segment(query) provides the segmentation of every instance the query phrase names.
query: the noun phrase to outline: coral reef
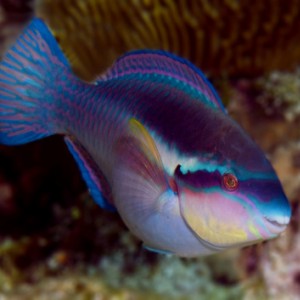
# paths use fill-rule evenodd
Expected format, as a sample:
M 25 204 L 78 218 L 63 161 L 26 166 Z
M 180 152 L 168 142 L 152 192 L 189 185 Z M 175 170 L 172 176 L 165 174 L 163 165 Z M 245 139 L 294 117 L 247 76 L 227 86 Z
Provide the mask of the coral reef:
M 267 292 L 271 299 L 298 299 L 300 292 L 300 229 L 299 225 L 300 215 L 300 207 L 299 203 L 300 197 L 300 165 L 299 161 L 300 155 L 300 145 L 299 141 L 295 141 L 283 146 L 277 148 L 272 157 L 274 162 L 274 166 L 278 173 L 286 190 L 287 195 L 292 204 L 293 210 L 293 214 L 291 223 L 287 231 L 278 239 L 267 245 L 266 250 L 262 254 L 260 268 L 264 278 Z
M 257 80 L 257 87 L 261 92 L 257 98 L 257 102 L 262 106 L 267 115 L 283 115 L 287 121 L 292 121 L 300 115 L 300 70 L 298 69 L 293 72 L 283 72 L 275 71 L 265 77 L 261 78 Z
M 34 299 L 38 297 L 42 299 L 56 299 L 57 295 L 62 299 L 73 299 L 74 295 L 79 299 L 86 299 L 87 295 L 91 297 L 101 296 L 105 299 L 155 299 L 198 299 L 200 293 L 206 299 L 241 299 L 245 287 L 238 285 L 240 278 L 236 261 L 239 252 L 235 250 L 213 258 L 183 259 L 172 256 L 166 256 L 155 254 L 141 248 L 140 244 L 125 228 L 117 215 L 101 211 L 86 194 L 78 198 L 71 208 L 59 208 L 56 213 L 62 221 L 52 225 L 41 232 L 36 232 L 29 235 L 16 238 L 10 237 L 2 238 L 0 245 L 1 264 L 0 281 L 0 296 L 4 299 Z
M 150 0 L 146 1 L 138 0 L 123 1 L 113 0 L 64 0 L 37 0 L 36 14 L 47 21 L 73 65 L 76 74 L 89 81 L 110 65 L 121 54 L 128 50 L 144 48 L 156 48 L 168 50 L 187 58 L 213 76 L 225 74 L 230 76 L 255 75 L 275 69 L 288 69 L 298 64 L 300 59 L 300 39 L 298 33 L 300 26 L 300 8 L 297 0 L 287 2 L 283 0 L 256 2 L 248 0 L 205 1 L 181 0 L 176 4 L 171 0 L 158 1 Z
M 299 204 L 298 202 L 294 207 L 294 219 L 285 234 L 278 239 L 273 243 L 268 244 L 265 251 L 262 254 L 260 267 L 265 283 L 265 288 L 270 299 L 281 299 L 286 300 L 299 298 L 300 290 L 300 268 L 299 264 L 300 258 L 300 242 L 299 219 L 300 215 Z M 299 202 L 299 196 L 297 200 Z

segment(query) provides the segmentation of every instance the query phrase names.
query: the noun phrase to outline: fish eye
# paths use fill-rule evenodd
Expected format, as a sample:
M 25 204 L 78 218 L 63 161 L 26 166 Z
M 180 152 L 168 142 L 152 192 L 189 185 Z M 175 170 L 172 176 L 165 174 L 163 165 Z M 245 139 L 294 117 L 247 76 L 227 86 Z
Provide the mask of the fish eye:
M 238 187 L 238 181 L 237 177 L 233 174 L 229 173 L 225 173 L 222 177 L 222 181 L 223 185 L 224 186 L 226 190 L 231 191 L 235 191 Z

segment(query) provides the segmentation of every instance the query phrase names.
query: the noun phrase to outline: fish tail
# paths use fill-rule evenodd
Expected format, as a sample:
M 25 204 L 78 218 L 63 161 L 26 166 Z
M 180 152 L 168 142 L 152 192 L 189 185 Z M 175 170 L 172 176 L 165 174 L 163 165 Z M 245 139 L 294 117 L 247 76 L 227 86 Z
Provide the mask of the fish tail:
M 67 61 L 52 34 L 42 20 L 34 18 L 28 25 L 12 47 L 8 50 L 0 64 L 0 144 L 14 145 L 26 143 L 62 131 L 57 123 L 54 114 L 58 114 L 55 108 L 55 101 L 59 94 L 59 88 L 57 88 L 58 79 L 63 80 L 65 75 L 71 72 Z

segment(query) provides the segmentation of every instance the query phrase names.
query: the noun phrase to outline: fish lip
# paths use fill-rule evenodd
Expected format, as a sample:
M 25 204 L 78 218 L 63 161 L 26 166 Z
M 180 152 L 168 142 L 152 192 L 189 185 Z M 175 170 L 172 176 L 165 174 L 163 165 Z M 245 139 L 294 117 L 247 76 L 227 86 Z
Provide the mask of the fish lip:
M 287 216 L 283 216 L 279 218 L 273 218 L 264 216 L 265 222 L 268 229 L 272 234 L 277 235 L 284 231 L 289 223 L 290 222 L 290 218 Z

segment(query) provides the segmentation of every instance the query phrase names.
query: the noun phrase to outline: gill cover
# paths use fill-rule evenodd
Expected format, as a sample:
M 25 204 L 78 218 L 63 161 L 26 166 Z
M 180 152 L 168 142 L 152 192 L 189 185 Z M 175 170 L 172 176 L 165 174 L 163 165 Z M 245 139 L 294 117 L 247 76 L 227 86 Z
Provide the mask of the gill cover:
M 181 184 L 181 177 L 186 175 L 181 173 L 179 165 L 175 171 L 175 177 L 178 184 L 178 191 L 181 214 L 188 225 L 197 235 L 202 241 L 210 245 L 221 247 L 231 246 L 246 243 L 248 240 L 248 235 L 245 229 L 245 219 L 248 222 L 247 227 L 253 230 L 252 234 L 257 236 L 257 240 L 260 236 L 256 233 L 249 214 L 249 211 L 245 205 L 235 200 L 233 195 L 226 193 L 216 185 L 216 186 L 208 188 L 203 187 L 198 189 L 190 187 L 185 184 Z M 216 175 L 216 182 L 218 181 L 217 174 Z

